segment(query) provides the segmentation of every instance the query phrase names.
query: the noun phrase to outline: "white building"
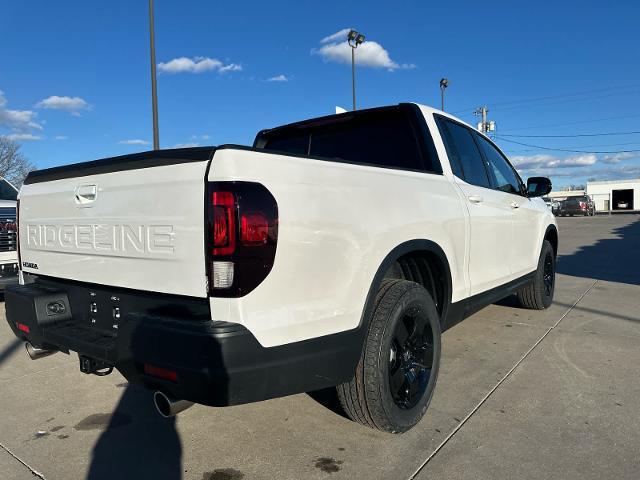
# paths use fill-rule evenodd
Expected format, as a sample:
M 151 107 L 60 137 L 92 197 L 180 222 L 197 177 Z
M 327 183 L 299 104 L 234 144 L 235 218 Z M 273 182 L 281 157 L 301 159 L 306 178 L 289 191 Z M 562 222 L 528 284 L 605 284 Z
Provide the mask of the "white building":
M 605 181 L 593 181 L 587 183 L 586 194 L 590 196 L 595 203 L 596 211 L 609 211 L 640 210 L 640 179 L 631 179 L 629 180 Z
M 585 196 L 585 190 L 579 189 L 575 190 L 559 190 L 550 192 L 548 196 L 549 197 L 555 200 L 563 201 L 570 197 L 579 196 Z

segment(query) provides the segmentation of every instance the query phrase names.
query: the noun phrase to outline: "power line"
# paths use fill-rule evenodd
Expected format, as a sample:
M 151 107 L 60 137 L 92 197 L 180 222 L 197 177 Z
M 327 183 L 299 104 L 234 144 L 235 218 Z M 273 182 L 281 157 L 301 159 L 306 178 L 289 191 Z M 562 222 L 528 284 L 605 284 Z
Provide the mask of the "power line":
M 575 153 L 605 154 L 633 153 L 640 153 L 640 149 L 636 150 L 629 150 L 607 151 L 595 151 L 577 150 L 565 148 L 555 148 L 530 144 L 519 142 L 512 140 L 506 139 L 496 134 L 496 138 L 503 141 L 516 144 L 523 146 L 545 150 L 555 151 L 559 151 Z
M 552 101 L 529 102 L 495 108 L 501 112 L 511 110 L 525 108 L 542 107 L 553 106 L 557 105 L 577 102 L 590 101 L 621 95 L 636 95 L 640 92 L 637 88 L 629 91 L 608 93 L 595 96 L 589 96 L 574 98 L 559 99 Z
M 582 134 L 560 135 L 526 135 L 510 134 L 506 134 L 500 135 L 506 137 L 534 138 L 563 138 L 586 137 L 609 136 L 640 134 L 640 131 L 633 131 L 629 132 L 610 132 L 602 133 Z
M 540 128 L 544 128 L 566 126 L 604 121 L 634 118 L 640 117 L 640 114 L 634 114 L 630 115 L 600 118 L 598 119 L 585 120 L 570 122 L 555 124 L 547 124 L 525 127 L 509 128 L 511 129 L 503 130 L 509 132 L 513 131 Z
M 492 108 L 509 106 L 542 101 L 546 100 L 565 99 L 572 97 L 577 97 L 594 93 L 607 92 L 613 90 L 635 89 L 640 87 L 640 83 L 632 84 L 606 87 L 578 92 L 547 96 L 535 97 L 499 102 L 490 102 Z M 471 107 L 453 112 L 450 113 L 455 114 L 465 112 L 471 110 L 476 107 Z M 627 92 L 618 92 L 622 94 Z
M 612 90 L 635 89 L 640 87 L 640 83 L 606 87 L 595 89 L 572 93 L 529 98 L 493 103 L 491 104 L 495 106 L 503 106 L 540 101 L 546 100 L 561 99 L 580 96 L 595 93 L 607 92 Z

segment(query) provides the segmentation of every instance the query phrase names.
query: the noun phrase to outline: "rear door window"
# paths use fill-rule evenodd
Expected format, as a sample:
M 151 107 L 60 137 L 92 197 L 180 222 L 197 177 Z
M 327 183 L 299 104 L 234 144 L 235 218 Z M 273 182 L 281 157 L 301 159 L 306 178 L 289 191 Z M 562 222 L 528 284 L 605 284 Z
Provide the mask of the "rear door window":
M 473 135 L 470 129 L 459 124 L 445 119 L 438 116 L 437 121 L 438 127 L 442 136 L 453 173 L 458 177 L 471 184 L 482 187 L 491 188 L 489 180 L 482 156 L 474 140 Z

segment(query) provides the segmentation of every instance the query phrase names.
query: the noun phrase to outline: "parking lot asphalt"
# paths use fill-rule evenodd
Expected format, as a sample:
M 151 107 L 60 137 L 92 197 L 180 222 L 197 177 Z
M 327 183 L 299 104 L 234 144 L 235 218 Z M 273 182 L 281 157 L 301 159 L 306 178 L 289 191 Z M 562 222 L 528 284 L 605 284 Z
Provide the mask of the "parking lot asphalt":
M 640 474 L 640 375 L 637 368 L 640 361 L 640 216 L 634 215 L 559 218 L 560 250 L 555 302 L 548 310 L 535 312 L 518 308 L 511 297 L 487 308 L 444 333 L 441 369 L 433 402 L 424 420 L 407 434 L 396 436 L 358 426 L 340 415 L 330 392 L 298 395 L 249 405 L 218 409 L 196 406 L 173 419 L 163 419 L 155 412 L 150 393 L 129 385 L 118 373 L 102 378 L 80 374 L 76 357 L 59 354 L 37 361 L 29 360 L 21 344 L 15 341 L 3 317 L 0 321 L 0 479 L 40 479 L 184 479 L 211 480 L 329 478 L 333 479 L 486 478 L 636 479 Z

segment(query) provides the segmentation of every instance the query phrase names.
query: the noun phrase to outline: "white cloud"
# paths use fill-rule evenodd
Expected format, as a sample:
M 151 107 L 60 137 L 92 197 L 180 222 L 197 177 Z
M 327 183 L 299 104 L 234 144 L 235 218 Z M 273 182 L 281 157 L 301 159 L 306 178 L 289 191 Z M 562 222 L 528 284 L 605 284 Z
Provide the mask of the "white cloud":
M 379 43 L 365 40 L 362 44 L 357 47 L 355 58 L 356 64 L 364 67 L 383 68 L 390 70 L 415 68 L 415 64 L 399 64 L 392 60 L 387 50 L 382 47 Z M 350 29 L 347 28 L 326 37 L 321 40 L 322 47 L 312 50 L 312 54 L 316 54 L 321 56 L 325 62 L 333 62 L 347 64 L 351 64 L 351 48 L 347 42 L 347 34 Z
M 199 135 L 193 134 L 195 135 L 191 135 L 190 139 L 192 140 L 196 140 L 200 139 L 204 140 L 208 140 L 210 139 L 210 135 L 208 134 L 203 134 Z
M 162 62 L 157 65 L 160 72 L 173 74 L 180 73 L 201 73 L 209 71 L 216 71 L 219 73 L 224 73 L 232 71 L 238 71 L 242 70 L 242 66 L 238 64 L 232 63 L 226 65 L 219 60 L 207 57 L 195 57 L 191 58 L 185 57 L 179 57 L 171 60 L 165 63 Z
M 28 133 L 15 133 L 7 135 L 6 134 L 6 139 L 7 138 L 14 141 L 35 141 L 40 140 L 43 138 L 42 137 Z
M 221 67 L 218 71 L 220 72 L 218 73 L 223 73 L 237 71 L 242 71 L 242 67 L 241 65 L 232 63 L 232 64 L 225 65 Z
M 118 142 L 119 144 L 128 145 L 149 145 L 150 143 L 151 142 L 145 140 L 139 139 L 129 139 L 125 140 L 122 140 Z
M 515 156 L 511 157 L 511 161 L 516 168 L 520 170 L 546 169 L 550 169 L 569 167 L 581 167 L 594 165 L 598 160 L 596 154 L 590 154 L 578 155 L 562 158 L 546 154 L 539 154 L 530 156 Z
M 352 28 L 345 28 L 341 30 L 320 40 L 320 43 L 324 44 L 327 43 L 335 43 L 341 41 L 346 41 L 347 35 L 351 29 Z
M 173 145 L 172 148 L 186 148 L 197 147 L 201 145 L 198 143 L 180 143 Z
M 615 180 L 619 179 L 640 178 L 640 165 L 623 165 L 621 166 L 616 166 L 607 168 L 596 172 L 597 178 L 604 179 L 610 179 Z
M 283 74 L 279 74 L 281 75 L 274 76 L 267 79 L 267 81 L 272 82 L 288 82 L 289 79 Z
M 631 159 L 636 158 L 640 158 L 640 152 L 624 152 L 622 153 L 613 154 L 609 155 L 605 155 L 603 158 L 603 162 L 610 164 L 616 164 L 622 161 Z
M 80 111 L 85 110 L 89 110 L 91 107 L 85 100 L 80 97 L 59 96 L 55 95 L 46 98 L 42 100 L 35 105 L 36 108 L 62 110 L 70 112 L 73 116 L 80 116 Z
M 62 135 L 58 135 L 53 138 L 56 140 L 66 140 L 69 138 L 66 136 Z
M 37 113 L 30 110 L 11 110 L 6 108 L 7 102 L 4 92 L 0 91 L 0 127 L 6 127 L 18 133 L 24 133 L 30 130 L 44 130 L 41 124 L 36 122 Z

